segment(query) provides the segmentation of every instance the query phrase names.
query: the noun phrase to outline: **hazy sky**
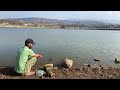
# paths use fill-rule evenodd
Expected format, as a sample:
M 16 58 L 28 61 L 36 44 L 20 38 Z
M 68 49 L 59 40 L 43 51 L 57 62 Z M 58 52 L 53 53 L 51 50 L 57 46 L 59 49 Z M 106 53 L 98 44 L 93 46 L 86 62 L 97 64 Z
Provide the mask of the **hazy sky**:
M 27 17 L 39 17 L 44 18 L 59 19 L 97 19 L 112 20 L 120 20 L 120 11 L 0 11 L 0 18 L 19 18 L 24 17 L 22 18 Z

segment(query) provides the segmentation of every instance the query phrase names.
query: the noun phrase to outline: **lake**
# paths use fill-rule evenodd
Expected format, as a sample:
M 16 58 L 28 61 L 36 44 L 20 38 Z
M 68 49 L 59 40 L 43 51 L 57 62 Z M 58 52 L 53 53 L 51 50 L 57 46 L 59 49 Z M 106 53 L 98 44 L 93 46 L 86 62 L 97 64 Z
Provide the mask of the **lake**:
M 85 64 L 83 63 L 90 64 L 96 63 L 94 60 L 94 58 L 100 59 L 100 64 L 116 67 L 119 67 L 120 65 L 114 63 L 114 59 L 117 57 L 120 57 L 120 31 L 116 31 L 100 30 L 78 30 L 58 29 L 42 29 L 14 28 L 0 28 L 0 64 L 1 66 L 8 65 L 14 65 L 15 63 L 16 55 L 17 51 L 20 47 L 24 46 L 24 41 L 28 38 L 32 38 L 36 44 L 33 48 L 32 48 L 34 52 L 43 54 L 43 58 L 36 61 L 42 65 L 46 63 L 50 63 L 57 64 L 62 60 L 66 58 L 75 60 L 74 61 L 74 64 L 78 66 Z

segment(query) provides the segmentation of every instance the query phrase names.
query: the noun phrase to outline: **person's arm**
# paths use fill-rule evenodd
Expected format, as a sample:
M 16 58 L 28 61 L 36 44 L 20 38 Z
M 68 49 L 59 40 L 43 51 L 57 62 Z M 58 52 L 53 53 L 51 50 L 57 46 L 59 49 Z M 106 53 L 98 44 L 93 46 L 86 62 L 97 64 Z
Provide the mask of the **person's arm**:
M 32 57 L 41 58 L 42 56 L 43 55 L 39 54 L 34 53 L 30 48 L 29 51 L 29 55 Z
M 34 54 L 33 56 L 37 58 L 41 58 L 43 56 L 40 54 Z

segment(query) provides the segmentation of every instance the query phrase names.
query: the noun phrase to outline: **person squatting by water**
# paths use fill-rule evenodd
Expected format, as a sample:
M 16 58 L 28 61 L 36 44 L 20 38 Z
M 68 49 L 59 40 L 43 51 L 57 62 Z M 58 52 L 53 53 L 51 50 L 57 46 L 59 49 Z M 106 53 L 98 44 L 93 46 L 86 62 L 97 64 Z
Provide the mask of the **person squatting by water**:
M 25 75 L 26 76 L 33 75 L 36 73 L 33 71 L 31 71 L 31 69 L 36 62 L 38 58 L 41 58 L 43 56 L 41 54 L 37 54 L 32 51 L 33 44 L 34 46 L 35 44 L 32 39 L 29 38 L 25 40 L 25 46 L 20 48 L 18 51 L 16 59 L 15 72 L 19 75 Z

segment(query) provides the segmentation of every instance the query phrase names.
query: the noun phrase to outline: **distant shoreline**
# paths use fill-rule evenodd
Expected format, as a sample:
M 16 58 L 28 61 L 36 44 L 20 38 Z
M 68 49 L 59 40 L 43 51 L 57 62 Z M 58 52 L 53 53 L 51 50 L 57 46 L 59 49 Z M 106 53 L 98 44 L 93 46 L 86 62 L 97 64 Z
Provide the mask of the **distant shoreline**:
M 46 27 L 0 27 L 1 28 L 34 28 L 47 29 L 61 29 L 59 28 Z
M 53 27 L 24 27 L 20 26 L 22 27 L 19 26 L 17 27 L 0 27 L 1 28 L 29 28 L 42 29 L 64 29 L 69 30 L 67 29 L 71 30 L 73 29 L 76 30 L 120 30 L 120 28 L 61 28 L 55 27 L 57 28 Z

